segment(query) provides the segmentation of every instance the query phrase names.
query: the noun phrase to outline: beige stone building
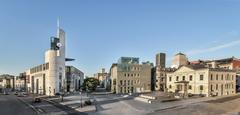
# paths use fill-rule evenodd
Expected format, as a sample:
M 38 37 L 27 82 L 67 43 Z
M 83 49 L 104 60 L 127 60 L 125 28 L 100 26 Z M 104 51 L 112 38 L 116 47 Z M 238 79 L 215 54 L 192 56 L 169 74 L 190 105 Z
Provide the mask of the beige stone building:
M 137 93 L 150 92 L 151 90 L 151 71 L 152 65 L 147 63 L 141 64 L 139 64 L 139 58 L 129 57 L 121 57 L 118 62 L 118 63 L 112 65 L 111 69 L 110 70 L 111 74 L 112 86 L 112 92 L 116 92 L 117 94 L 122 93 Z
M 187 65 L 179 67 L 176 71 L 175 71 L 171 73 L 167 74 L 167 88 L 168 92 L 176 92 L 182 94 L 192 94 L 197 95 L 201 94 L 208 97 L 209 96 L 214 95 L 218 96 L 235 94 L 236 92 L 236 72 L 232 70 L 221 68 L 210 68 L 203 65 Z
M 102 68 L 100 72 L 94 74 L 94 78 L 98 79 L 100 83 L 101 88 L 102 87 L 105 87 L 106 89 L 105 85 L 106 87 L 106 82 L 108 75 L 108 74 L 105 70 L 105 68 Z
M 0 90 L 7 88 L 8 89 L 14 89 L 15 87 L 14 88 L 15 84 L 14 76 L 13 75 L 3 74 L 4 75 L 0 75 Z

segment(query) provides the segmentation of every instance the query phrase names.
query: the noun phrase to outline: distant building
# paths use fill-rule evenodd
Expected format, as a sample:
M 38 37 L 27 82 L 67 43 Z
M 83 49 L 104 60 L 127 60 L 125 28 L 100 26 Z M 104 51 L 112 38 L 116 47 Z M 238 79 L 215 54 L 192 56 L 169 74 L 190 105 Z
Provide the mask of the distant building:
M 95 74 L 94 75 L 95 78 L 99 80 L 100 84 L 100 86 L 106 88 L 106 85 L 108 73 L 105 71 L 105 68 L 102 68 L 101 71 Z
M 20 73 L 18 77 L 17 75 L 15 78 L 15 90 L 22 91 L 26 91 L 27 90 L 27 86 L 26 73 Z
M 118 63 L 112 65 L 111 69 L 110 69 L 112 84 L 112 91 L 118 93 L 116 94 L 123 93 L 137 93 L 150 92 L 151 90 L 151 69 L 152 67 L 150 63 L 139 64 L 139 58 L 131 57 L 121 57 L 118 62 Z
M 156 67 L 155 76 L 156 74 L 155 89 L 157 91 L 166 92 L 167 91 L 166 88 L 167 88 L 166 84 L 167 80 L 166 82 L 167 78 L 167 74 L 172 72 L 176 70 L 175 68 L 162 68 Z
M 80 70 L 73 66 L 66 66 L 65 71 L 66 71 L 67 87 L 67 92 L 71 92 L 78 91 L 83 83 L 84 79 L 84 73 Z
M 200 95 L 204 95 L 208 97 L 209 96 L 214 95 L 218 96 L 235 94 L 236 92 L 236 86 L 235 88 L 236 82 L 236 72 L 233 70 L 226 69 L 222 68 L 210 68 L 203 65 L 184 65 L 180 67 L 175 71 L 171 73 L 167 74 L 167 88 L 168 92 L 173 92 L 178 93 L 184 96 L 189 95 L 187 94 Z
M 164 53 L 160 53 L 156 54 L 156 66 L 159 68 L 165 68 L 166 64 L 166 54 Z
M 4 75 L 0 75 L 0 92 L 4 92 L 2 91 L 7 89 L 8 90 L 14 90 L 15 88 L 15 83 L 14 76 L 13 75 L 3 74 Z
M 179 53 L 175 55 L 172 62 L 172 68 L 177 68 L 184 65 L 188 65 L 189 64 L 188 59 L 185 54 L 181 53 Z
M 166 68 L 166 54 L 164 53 L 160 53 L 156 54 L 156 62 L 155 66 L 156 65 L 154 69 L 154 81 L 151 83 L 154 84 L 154 90 L 157 91 L 162 91 L 162 92 L 166 91 L 166 78 L 168 73 L 173 71 L 176 69 L 172 68 Z

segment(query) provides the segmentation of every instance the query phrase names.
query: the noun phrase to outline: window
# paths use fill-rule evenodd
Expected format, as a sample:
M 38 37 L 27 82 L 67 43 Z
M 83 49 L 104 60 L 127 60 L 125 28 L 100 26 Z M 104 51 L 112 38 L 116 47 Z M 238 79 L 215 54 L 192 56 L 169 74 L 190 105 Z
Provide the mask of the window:
M 192 75 L 190 75 L 189 78 L 190 81 L 192 81 Z
M 173 77 L 169 77 L 169 81 L 171 82 L 171 78 Z
M 126 80 L 124 80 L 124 85 L 126 85 Z
M 203 85 L 200 85 L 200 90 L 203 90 Z
M 185 76 L 184 77 L 183 75 L 182 80 L 185 81 Z
M 223 80 L 223 75 L 222 73 L 221 80 Z
M 210 88 L 211 91 L 213 91 L 213 85 L 211 85 Z
M 126 77 L 127 76 L 125 72 L 124 76 Z
M 176 81 L 180 80 L 179 79 L 178 75 L 176 78 Z
M 232 75 L 232 80 L 234 80 L 234 75 Z
M 130 85 L 130 80 L 128 80 L 128 85 Z
M 216 90 L 218 90 L 218 84 L 216 84 Z
M 193 89 L 192 88 L 191 84 L 190 86 L 189 84 L 189 90 Z
M 210 80 L 213 80 L 213 75 L 211 73 Z
M 216 80 L 218 80 L 218 73 L 216 76 Z
M 171 87 L 173 86 L 169 85 L 169 89 L 173 88 Z
M 161 78 L 162 83 L 164 80 L 164 78 Z
M 202 75 L 200 75 L 200 80 L 203 80 L 204 76 Z
M 122 85 L 122 80 L 120 80 L 120 85 Z

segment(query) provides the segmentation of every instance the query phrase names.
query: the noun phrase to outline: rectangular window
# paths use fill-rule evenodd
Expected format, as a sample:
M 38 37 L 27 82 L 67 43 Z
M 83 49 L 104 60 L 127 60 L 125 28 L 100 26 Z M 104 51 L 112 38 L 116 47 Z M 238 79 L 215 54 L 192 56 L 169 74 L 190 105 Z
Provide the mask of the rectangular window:
M 120 85 L 122 85 L 122 80 L 120 80 Z
M 210 80 L 213 80 L 213 75 L 211 73 Z
M 200 90 L 203 90 L 203 85 L 200 85 Z
M 189 84 L 189 90 L 193 89 L 192 88 L 191 84 L 190 86 Z
M 216 90 L 218 90 L 218 84 L 216 84 Z
M 203 80 L 204 76 L 202 75 L 200 75 L 200 80 Z
M 190 75 L 189 78 L 190 81 L 192 81 L 192 75 Z
M 171 77 L 169 77 L 169 81 L 171 82 Z
M 216 80 L 218 80 L 218 73 L 216 76 Z
M 176 78 L 176 81 L 180 80 L 179 79 L 178 75 Z
M 182 80 L 185 81 L 185 76 L 184 77 L 183 75 Z

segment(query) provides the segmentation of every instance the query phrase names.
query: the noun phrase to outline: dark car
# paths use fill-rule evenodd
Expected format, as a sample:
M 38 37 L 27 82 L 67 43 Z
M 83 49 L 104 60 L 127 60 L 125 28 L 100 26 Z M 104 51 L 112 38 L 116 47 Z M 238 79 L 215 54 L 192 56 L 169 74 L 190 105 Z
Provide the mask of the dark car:
M 41 99 L 37 97 L 35 98 L 34 99 L 34 103 L 40 103 L 41 101 Z

